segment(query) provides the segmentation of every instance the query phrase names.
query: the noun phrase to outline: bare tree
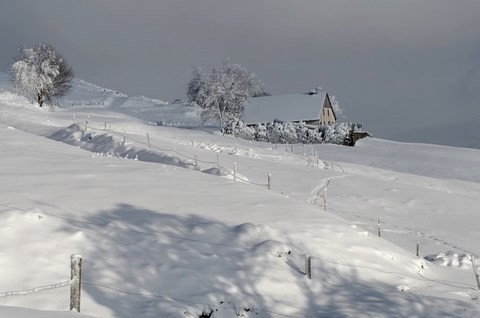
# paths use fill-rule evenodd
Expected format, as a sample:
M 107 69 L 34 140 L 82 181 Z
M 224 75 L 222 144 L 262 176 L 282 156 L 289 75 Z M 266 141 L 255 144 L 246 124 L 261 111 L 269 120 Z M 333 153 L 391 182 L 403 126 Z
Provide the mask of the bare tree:
M 37 101 L 40 107 L 46 102 L 51 103 L 58 97 L 64 96 L 70 91 L 72 82 L 74 75 L 72 68 L 67 64 L 65 60 L 51 45 L 42 43 L 29 48 L 21 48 L 11 67 L 12 80 L 14 85 L 18 92 L 26 96 L 32 101 Z
M 202 115 L 203 121 L 212 120 L 218 120 L 223 133 L 232 121 L 238 121 L 245 103 L 249 97 L 256 96 L 261 96 L 267 94 L 261 82 L 256 78 L 255 74 L 249 72 L 242 66 L 238 64 L 231 64 L 226 59 L 220 68 L 213 68 L 209 74 L 204 73 L 200 68 L 194 68 L 193 74 L 191 79 L 187 86 L 187 96 L 191 102 L 195 102 L 204 109 Z

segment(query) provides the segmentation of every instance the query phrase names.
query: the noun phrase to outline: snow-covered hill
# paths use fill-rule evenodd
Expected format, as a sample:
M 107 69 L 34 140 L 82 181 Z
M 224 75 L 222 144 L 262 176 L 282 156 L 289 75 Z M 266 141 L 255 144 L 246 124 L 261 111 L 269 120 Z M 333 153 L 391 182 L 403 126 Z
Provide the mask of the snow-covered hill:
M 0 292 L 21 291 L 70 280 L 69 257 L 76 252 L 83 255 L 82 313 L 94 317 L 197 317 L 211 313 L 211 317 L 469 317 L 480 315 L 476 282 L 470 261 L 471 255 L 480 255 L 478 226 L 480 219 L 477 207 L 480 190 L 480 150 L 392 142 L 374 139 L 363 140 L 354 148 L 333 145 L 291 146 L 254 143 L 196 128 L 199 123 L 196 108 L 178 103 L 167 103 L 142 97 L 131 97 L 78 80 L 73 94 L 60 101 L 55 110 L 41 109 L 14 94 L 4 76 L 0 83 L 0 258 Z M 50 314 L 15 307 L 54 311 L 61 317 L 77 316 L 69 312 L 69 287 L 63 287 L 22 296 L 0 297 L 0 317 L 44 317 Z M 304 275 L 306 254 L 312 257 L 312 280 Z M 169 123 L 186 128 L 158 126 L 157 122 Z M 417 241 L 420 245 L 420 259 L 415 256 Z M 381 238 L 377 236 L 379 219 Z

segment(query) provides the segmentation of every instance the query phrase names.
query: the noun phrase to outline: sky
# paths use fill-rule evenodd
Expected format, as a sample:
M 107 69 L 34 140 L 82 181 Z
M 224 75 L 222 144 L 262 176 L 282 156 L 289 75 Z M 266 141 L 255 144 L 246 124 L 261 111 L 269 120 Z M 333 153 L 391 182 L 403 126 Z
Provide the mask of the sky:
M 185 98 L 185 88 L 194 65 L 208 69 L 228 58 L 233 62 L 241 64 L 260 78 L 272 94 L 301 93 L 319 85 L 336 97 L 346 116 L 342 121 L 359 122 L 376 137 L 407 141 L 443 143 L 480 148 L 480 138 L 474 135 L 480 120 L 480 5 L 479 0 L 422 0 L 383 1 L 375 0 L 244 0 L 240 1 L 228 0 L 81 0 L 2 0 L 0 15 L 0 70 L 7 70 L 18 46 L 47 41 L 58 49 L 73 67 L 77 76 L 85 80 L 132 95 L 142 95 L 167 100 Z

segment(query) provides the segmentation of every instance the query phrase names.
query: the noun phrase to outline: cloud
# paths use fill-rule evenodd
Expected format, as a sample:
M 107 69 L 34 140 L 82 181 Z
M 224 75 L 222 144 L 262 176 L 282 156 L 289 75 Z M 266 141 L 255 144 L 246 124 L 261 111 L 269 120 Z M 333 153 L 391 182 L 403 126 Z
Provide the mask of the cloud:
M 114 0 L 44 0 L 40 1 L 18 0 L 3 0 L 0 15 L 1 44 L 0 67 L 6 69 L 12 55 L 20 44 L 44 41 L 51 43 L 62 52 L 81 78 L 131 94 L 139 94 L 164 99 L 182 98 L 193 65 L 210 67 L 229 57 L 257 74 L 274 94 L 299 92 L 317 85 L 323 86 L 337 96 L 349 120 L 362 122 L 378 136 L 395 129 L 441 124 L 451 119 L 448 110 L 461 94 L 470 99 L 469 105 L 478 104 L 480 97 L 477 93 L 478 74 L 476 48 L 480 47 L 480 39 L 477 34 L 480 29 L 480 0 L 466 0 L 456 2 L 445 0 L 404 1 L 352 0 L 242 0 L 162 0 Z M 471 107 L 470 111 L 461 116 L 480 115 Z

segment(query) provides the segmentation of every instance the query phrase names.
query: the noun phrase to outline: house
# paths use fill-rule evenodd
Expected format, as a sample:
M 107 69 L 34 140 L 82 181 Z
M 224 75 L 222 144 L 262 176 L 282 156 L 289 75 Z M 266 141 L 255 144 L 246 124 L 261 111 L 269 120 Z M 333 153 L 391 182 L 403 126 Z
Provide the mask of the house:
M 335 124 L 336 120 L 336 116 L 331 103 L 329 96 L 327 92 L 318 92 L 312 93 L 254 97 L 248 99 L 241 116 L 241 120 L 247 125 L 251 125 L 276 121 L 293 122 L 304 122 L 311 125 L 322 125 Z

